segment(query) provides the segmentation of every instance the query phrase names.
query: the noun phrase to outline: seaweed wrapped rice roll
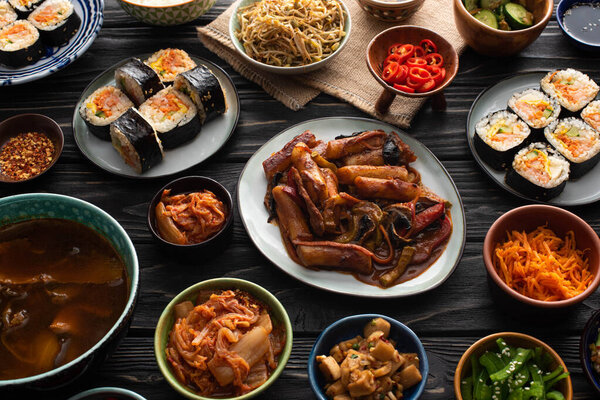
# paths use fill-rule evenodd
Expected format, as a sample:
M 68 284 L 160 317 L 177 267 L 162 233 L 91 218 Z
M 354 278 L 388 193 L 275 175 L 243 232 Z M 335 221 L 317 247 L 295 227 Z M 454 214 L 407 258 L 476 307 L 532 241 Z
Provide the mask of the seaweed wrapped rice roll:
M 8 0 L 17 13 L 19 18 L 25 18 L 36 8 L 44 2 L 44 0 Z
M 600 134 L 583 121 L 576 118 L 566 118 L 555 122 L 545 129 L 544 134 L 548 142 L 562 155 L 570 162 L 571 178 L 577 178 L 583 175 L 596 165 L 600 159 Z
M 175 80 L 174 87 L 178 90 L 191 97 L 198 110 L 202 124 L 203 124 L 226 112 L 227 108 L 225 93 L 219 82 L 217 77 L 205 66 L 199 66 L 191 70 L 178 75 Z
M 4 64 L 11 67 L 19 67 L 37 62 L 42 56 L 44 52 L 44 48 L 42 44 L 38 30 L 32 24 L 25 20 L 18 20 L 0 29 L 0 64 Z
M 544 143 L 537 142 L 531 144 L 527 147 L 520 150 L 515 156 L 512 165 L 506 176 L 506 183 L 518 191 L 524 194 L 535 198 L 547 200 L 557 196 L 563 191 L 569 177 L 569 163 L 553 149 Z
M 178 49 L 161 49 L 148 58 L 145 63 L 153 69 L 159 76 L 162 82 L 166 85 L 171 85 L 175 79 L 177 75 L 184 72 L 192 69 L 196 67 L 196 64 L 185 51 Z
M 542 92 L 534 89 L 529 89 L 515 94 L 509 99 L 508 104 L 511 109 L 533 129 L 542 129 L 557 119 L 561 111 L 559 103 Z
M 600 100 L 596 100 L 588 104 L 583 110 L 581 114 L 582 119 L 594 129 L 600 132 Z
M 165 87 L 156 72 L 137 58 L 132 58 L 115 70 L 115 81 L 118 87 L 126 93 L 136 106 L 140 106 L 144 101 L 157 93 Z
M 598 95 L 599 88 L 597 84 L 585 74 L 579 71 L 570 68 L 565 70 L 559 70 L 548 73 L 541 81 L 541 87 L 544 92 L 553 97 L 556 97 L 561 106 L 572 112 L 576 112 L 582 109 Z
M 80 107 L 79 111 L 80 115 L 85 122 L 89 130 L 96 136 L 103 140 L 110 141 L 110 124 L 126 112 L 130 108 L 134 106 L 131 100 L 118 88 L 111 86 L 105 86 L 98 89 L 91 94 Z
M 6 0 L 0 0 L 0 29 L 17 20 L 17 14 L 11 6 Z
M 131 166 L 136 172 L 141 174 L 157 164 L 163 159 L 163 149 L 154 129 L 148 121 L 134 108 L 129 108 L 126 112 L 110 125 L 110 135 L 112 144 L 121 156 L 127 165 Z
M 529 137 L 531 132 L 530 128 L 513 113 L 506 111 L 497 111 L 481 119 L 475 126 L 476 132 L 474 136 L 474 144 L 477 151 L 481 157 L 494 168 L 498 169 L 502 169 L 508 165 L 512 160 L 517 151 L 521 146 Z
M 40 32 L 42 42 L 50 46 L 59 46 L 65 44 L 73 37 L 80 27 L 81 21 L 80 17 L 74 12 L 73 4 L 68 0 L 46 0 L 29 15 L 28 19 Z
M 176 90 L 171 86 L 162 90 L 150 98 L 140 106 L 140 112 L 152 125 L 157 132 L 160 139 L 165 149 L 169 149 L 174 148 L 194 138 L 201 131 L 201 124 L 196 107 L 190 98 L 184 94 Z

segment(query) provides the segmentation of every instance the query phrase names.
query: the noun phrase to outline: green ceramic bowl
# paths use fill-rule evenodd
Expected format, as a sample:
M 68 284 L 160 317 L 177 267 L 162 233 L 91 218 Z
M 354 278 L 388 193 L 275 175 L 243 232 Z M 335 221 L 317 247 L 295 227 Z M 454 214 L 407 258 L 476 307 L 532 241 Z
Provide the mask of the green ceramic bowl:
M 68 363 L 45 373 L 24 378 L 8 380 L 0 380 L 0 392 L 5 388 L 22 388 L 51 389 L 65 385 L 78 378 L 103 362 L 114 349 L 121 338 L 125 336 L 132 316 L 138 292 L 139 270 L 138 261 L 135 249 L 128 235 L 118 222 L 107 213 L 94 205 L 76 198 L 62 195 L 46 193 L 31 193 L 0 198 L 0 227 L 13 223 L 42 218 L 52 218 L 72 220 L 86 225 L 106 238 L 121 256 L 126 266 L 129 279 L 129 293 L 127 302 L 123 311 L 111 329 L 92 347 L 80 356 Z
M 223 400 L 247 400 L 257 396 L 268 388 L 280 375 L 288 362 L 292 348 L 293 333 L 289 317 L 285 309 L 275 296 L 261 286 L 245 280 L 232 278 L 218 278 L 201 282 L 187 288 L 173 299 L 167 306 L 160 317 L 155 331 L 154 344 L 155 354 L 160 371 L 172 387 L 180 394 L 189 399 L 196 400 L 211 400 L 213 399 L 198 395 L 179 382 L 172 372 L 166 360 L 165 350 L 169 334 L 174 323 L 173 308 L 179 303 L 189 300 L 195 304 L 198 291 L 238 289 L 248 293 L 268 306 L 272 320 L 274 325 L 283 325 L 286 333 L 286 342 L 278 361 L 278 366 L 266 382 L 256 389 L 244 395 Z
M 181 0 L 172 5 L 164 6 L 159 6 L 141 5 L 138 0 L 116 0 L 126 12 L 135 18 L 147 24 L 161 26 L 169 26 L 180 25 L 194 20 L 207 12 L 214 4 L 216 0 Z

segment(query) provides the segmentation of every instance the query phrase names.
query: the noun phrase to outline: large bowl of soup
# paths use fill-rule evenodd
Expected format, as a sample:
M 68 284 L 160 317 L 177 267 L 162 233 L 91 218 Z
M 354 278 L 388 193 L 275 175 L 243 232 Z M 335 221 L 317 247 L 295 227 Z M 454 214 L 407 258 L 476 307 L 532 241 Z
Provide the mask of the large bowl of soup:
M 128 235 L 115 219 L 98 207 L 77 198 L 54 194 L 34 193 L 5 197 L 0 200 L 0 390 L 25 388 L 50 389 L 67 384 L 92 370 L 107 357 L 127 331 L 138 292 L 139 267 L 135 249 Z

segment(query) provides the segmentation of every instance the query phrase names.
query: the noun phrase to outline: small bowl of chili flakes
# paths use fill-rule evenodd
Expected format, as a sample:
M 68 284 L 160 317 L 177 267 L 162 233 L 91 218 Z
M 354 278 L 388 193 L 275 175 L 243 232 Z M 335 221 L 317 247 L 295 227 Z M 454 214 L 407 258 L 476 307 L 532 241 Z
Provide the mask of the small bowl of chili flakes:
M 40 114 L 22 114 L 6 119 L 0 123 L 0 182 L 13 183 L 25 182 L 40 176 L 50 169 L 58 159 L 63 150 L 64 136 L 60 126 L 52 119 Z

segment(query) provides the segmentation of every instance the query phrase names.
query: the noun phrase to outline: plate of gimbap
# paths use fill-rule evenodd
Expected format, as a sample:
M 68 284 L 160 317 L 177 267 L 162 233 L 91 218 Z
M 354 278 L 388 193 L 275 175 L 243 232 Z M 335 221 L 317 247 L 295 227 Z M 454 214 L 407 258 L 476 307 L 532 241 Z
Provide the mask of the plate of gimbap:
M 180 49 L 162 49 L 153 54 L 140 55 L 122 61 L 106 70 L 90 83 L 81 96 L 74 111 L 73 130 L 76 143 L 80 150 L 92 163 L 113 174 L 141 179 L 168 176 L 190 168 L 204 161 L 217 152 L 227 141 L 234 132 L 240 113 L 238 94 L 230 77 L 219 67 L 208 60 L 192 56 Z
M 467 121 L 467 135 L 470 148 L 480 167 L 502 188 L 515 195 L 528 200 L 564 206 L 570 206 L 587 204 L 600 200 L 600 187 L 597 183 L 600 179 L 600 100 L 595 100 L 599 92 L 599 85 L 585 73 L 570 68 L 562 70 L 527 72 L 505 79 L 483 91 L 473 103 Z
M 104 0 L 0 0 L 0 86 L 21 84 L 42 78 L 58 71 L 70 64 L 85 52 L 95 39 L 102 26 Z

